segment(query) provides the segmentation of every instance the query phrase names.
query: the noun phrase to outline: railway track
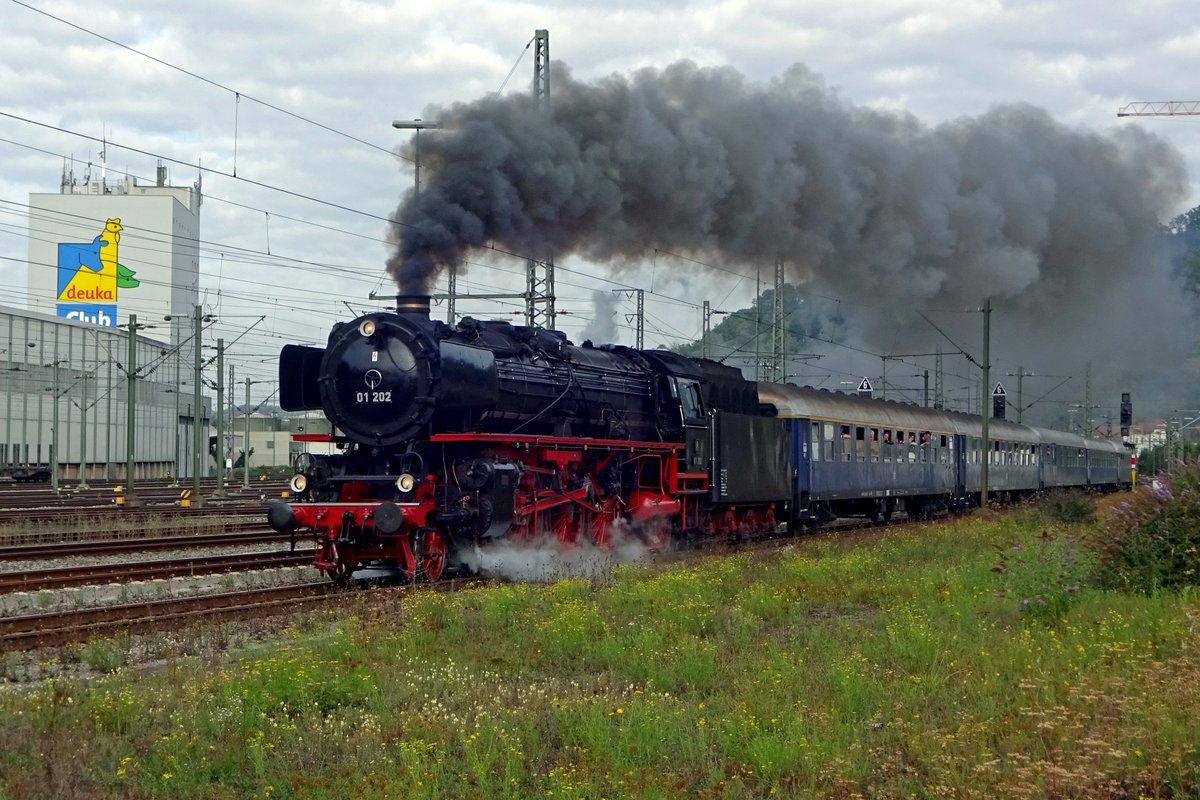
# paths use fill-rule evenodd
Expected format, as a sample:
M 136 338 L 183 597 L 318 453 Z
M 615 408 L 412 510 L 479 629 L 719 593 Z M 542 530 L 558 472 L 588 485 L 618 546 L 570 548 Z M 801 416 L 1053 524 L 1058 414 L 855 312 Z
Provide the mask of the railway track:
M 0 594 L 21 591 L 26 592 L 109 583 L 125 583 L 134 581 L 224 573 L 249 570 L 309 565 L 314 557 L 311 550 L 297 552 L 285 551 L 260 552 L 135 562 L 127 562 L 8 573 L 0 573 Z
M 116 498 L 126 496 L 124 481 L 94 481 L 86 488 L 64 482 L 57 493 L 47 484 L 17 484 L 0 481 L 0 509 L 29 509 L 33 508 L 64 509 L 90 506 L 116 508 Z M 247 488 L 239 482 L 226 482 L 222 497 L 214 497 L 218 485 L 210 479 L 202 482 L 197 496 L 191 484 L 174 484 L 161 480 L 149 482 L 138 481 L 135 490 L 139 503 L 158 508 L 169 507 L 186 495 L 194 500 L 199 497 L 202 504 L 220 507 L 249 503 L 263 496 L 276 497 L 287 487 L 287 481 L 278 479 L 262 481 L 256 480 Z M 144 507 L 139 505 L 120 509 L 126 511 Z
M 257 523 L 245 523 L 246 529 L 229 533 L 153 537 L 123 538 L 96 540 L 44 542 L 4 546 L 0 547 L 0 561 L 60 558 L 88 555 L 105 555 L 178 549 L 218 547 L 288 541 L 287 537 Z
M 121 633 L 141 634 L 165 630 L 176 630 L 197 622 L 258 619 L 307 610 L 346 596 L 347 592 L 325 580 L 283 587 L 261 588 L 175 599 L 136 602 L 125 605 L 34 614 L 0 619 L 0 652 L 22 651 L 98 639 Z M 390 586 L 356 591 L 356 595 L 379 592 L 406 592 L 416 588 L 430 591 L 449 592 L 472 588 L 488 582 L 478 579 L 455 579 L 432 584 Z
M 34 614 L 0 619 L 0 652 L 19 651 L 108 637 L 118 633 L 138 634 L 178 628 L 196 622 L 256 618 L 291 612 L 318 605 L 338 591 L 328 582 L 323 581 L 282 587 L 262 588 L 185 598 L 135 602 L 124 605 Z
M 266 504 L 256 497 L 252 502 L 244 502 L 219 506 L 208 505 L 202 508 L 187 508 L 171 504 L 124 507 L 112 504 L 102 505 L 82 505 L 47 507 L 37 506 L 0 508 L 0 524 L 29 523 L 46 523 L 65 520 L 88 518 L 103 520 L 111 519 L 134 520 L 158 518 L 167 519 L 187 519 L 217 515 L 225 516 L 264 515 Z

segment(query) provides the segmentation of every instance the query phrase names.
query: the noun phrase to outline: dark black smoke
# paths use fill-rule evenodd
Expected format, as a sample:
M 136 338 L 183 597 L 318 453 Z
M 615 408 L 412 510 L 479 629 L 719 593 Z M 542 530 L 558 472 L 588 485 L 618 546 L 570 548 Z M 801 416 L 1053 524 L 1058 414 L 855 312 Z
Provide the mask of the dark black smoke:
M 1103 135 L 1062 125 L 1032 105 L 1007 105 L 930 128 L 906 113 L 858 107 L 842 99 L 803 65 L 766 84 L 755 84 L 731 68 L 702 68 L 687 62 L 581 84 L 556 62 L 549 115 L 538 113 L 528 96 L 510 94 L 434 110 L 445 129 L 422 137 L 422 173 L 427 178 L 417 203 L 411 193 L 393 216 L 401 236 L 389 266 L 403 292 L 430 290 L 439 271 L 462 261 L 473 248 L 493 246 L 532 258 L 573 256 L 619 268 L 646 258 L 657 247 L 751 274 L 783 258 L 793 281 L 844 297 L 878 301 L 884 309 L 861 323 L 863 341 L 877 343 L 917 308 L 977 306 L 990 295 L 1018 332 L 1052 336 L 1057 325 L 1099 323 L 1097 314 L 1172 291 L 1154 253 L 1159 220 L 1173 215 L 1185 194 L 1187 173 L 1180 153 L 1138 127 L 1126 126 Z

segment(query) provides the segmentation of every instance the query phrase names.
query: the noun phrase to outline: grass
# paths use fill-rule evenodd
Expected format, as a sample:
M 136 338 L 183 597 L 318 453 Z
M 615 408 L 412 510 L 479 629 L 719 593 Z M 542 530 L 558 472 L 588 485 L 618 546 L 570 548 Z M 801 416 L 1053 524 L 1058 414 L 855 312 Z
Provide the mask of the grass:
M 171 659 L 160 670 L 133 671 L 111 649 L 95 648 L 88 657 L 112 674 L 88 683 L 60 681 L 0 695 L 0 798 L 67 796 L 159 798 L 586 798 L 933 797 L 1182 797 L 1200 792 L 1200 659 L 1194 639 L 1200 608 L 1192 592 L 1132 595 L 1073 585 L 1088 566 L 1077 543 L 1088 525 L 1030 509 L 866 538 L 802 540 L 780 553 L 731 555 L 660 568 L 622 566 L 604 583 L 568 580 L 545 586 L 513 584 L 454 594 L 416 593 L 402 602 L 299 617 L 275 642 L 206 661 Z

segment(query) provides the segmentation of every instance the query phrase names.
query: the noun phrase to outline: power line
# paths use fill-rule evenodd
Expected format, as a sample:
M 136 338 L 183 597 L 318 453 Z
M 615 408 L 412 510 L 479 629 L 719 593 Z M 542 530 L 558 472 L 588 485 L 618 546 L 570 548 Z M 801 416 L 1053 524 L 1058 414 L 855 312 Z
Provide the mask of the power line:
M 216 175 L 305 200 L 402 227 L 412 227 L 405 223 L 375 214 L 263 182 L 241 177 L 234 174 L 196 164 L 133 147 L 18 115 L 0 111 L 0 115 L 29 124 L 102 144 L 106 147 L 113 147 L 195 169 L 202 173 Z
M 285 115 L 372 148 L 410 161 L 412 160 L 391 150 L 334 128 L 250 95 L 144 52 L 106 36 L 18 0 L 11 0 L 16 4 L 76 30 L 94 37 L 176 71 L 230 93 L 238 100 L 245 99 Z

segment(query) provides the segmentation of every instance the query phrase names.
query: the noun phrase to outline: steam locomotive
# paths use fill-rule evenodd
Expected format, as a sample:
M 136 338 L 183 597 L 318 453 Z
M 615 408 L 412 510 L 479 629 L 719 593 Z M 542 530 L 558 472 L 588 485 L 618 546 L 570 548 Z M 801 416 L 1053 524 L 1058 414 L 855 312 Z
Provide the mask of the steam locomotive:
M 437 580 L 450 571 L 471 571 L 469 554 L 490 541 L 553 538 L 564 548 L 586 542 L 606 548 L 619 537 L 638 537 L 653 551 L 685 542 L 809 528 L 846 515 L 885 520 L 898 510 L 918 518 L 979 504 L 983 461 L 987 460 L 990 490 L 1011 498 L 1061 485 L 1108 491 L 1132 485 L 1134 465 L 1119 443 L 995 420 L 985 442 L 980 417 L 793 386 L 746 381 L 736 369 L 705 359 L 617 345 L 573 345 L 559 332 L 467 318 L 452 326 L 429 318 L 429 297 L 399 295 L 395 312 L 373 312 L 333 327 L 326 348 L 287 345 L 280 357 L 280 400 L 284 410 L 321 410 L 338 434 L 339 454 L 301 456 L 288 500 L 271 503 L 267 520 L 279 532 L 312 532 L 318 545 L 315 566 L 338 582 L 365 568 L 381 567 L 415 580 Z

